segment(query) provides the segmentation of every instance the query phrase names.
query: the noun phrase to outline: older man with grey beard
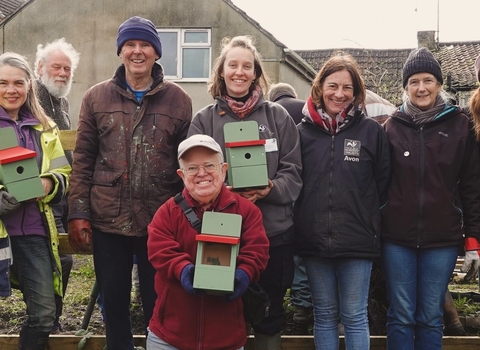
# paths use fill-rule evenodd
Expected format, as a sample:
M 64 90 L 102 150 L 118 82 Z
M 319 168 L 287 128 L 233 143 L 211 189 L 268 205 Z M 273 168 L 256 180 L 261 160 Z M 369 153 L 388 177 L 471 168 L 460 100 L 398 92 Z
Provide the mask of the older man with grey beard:
M 71 88 L 74 73 L 79 61 L 79 54 L 70 43 L 66 42 L 63 37 L 45 45 L 39 44 L 37 47 L 36 60 L 34 66 L 34 71 L 37 78 L 37 96 L 40 103 L 48 116 L 54 120 L 60 130 L 71 130 L 71 121 L 69 115 L 69 103 L 66 97 Z M 67 200 L 65 198 L 57 205 L 52 206 L 54 213 L 58 232 L 66 232 L 67 224 L 66 218 L 68 213 L 67 204 Z M 63 294 L 65 294 L 71 269 L 73 264 L 73 259 L 71 255 L 61 255 L 60 256 L 62 268 L 62 282 Z M 55 294 L 56 300 L 56 313 L 55 321 L 52 328 L 52 333 L 63 331 L 59 321 L 63 308 L 63 298 Z M 72 166 L 73 157 L 71 151 L 65 151 L 65 154 L 69 161 Z

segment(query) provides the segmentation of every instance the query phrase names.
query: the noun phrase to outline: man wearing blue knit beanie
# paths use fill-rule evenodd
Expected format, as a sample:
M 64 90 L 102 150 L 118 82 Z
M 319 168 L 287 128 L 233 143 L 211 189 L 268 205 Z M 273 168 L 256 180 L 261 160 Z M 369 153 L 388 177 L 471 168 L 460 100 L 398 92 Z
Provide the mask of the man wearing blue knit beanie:
M 151 44 L 157 55 L 160 59 L 162 55 L 162 47 L 158 33 L 155 27 L 151 21 L 141 17 L 135 16 L 130 18 L 121 24 L 118 30 L 117 45 L 117 55 L 120 55 L 121 48 L 122 48 L 126 41 L 136 39 L 145 41 Z
M 130 318 L 131 274 L 134 256 L 136 256 L 140 283 L 140 292 L 144 314 L 145 332 L 152 314 L 156 297 L 154 286 L 155 270 L 147 259 L 147 227 L 159 207 L 183 188 L 182 182 L 175 172 L 179 167 L 177 157 L 178 146 L 186 137 L 192 115 L 192 101 L 186 92 L 175 83 L 164 80 L 164 69 L 157 61 L 162 55 L 162 45 L 155 26 L 150 20 L 139 17 L 130 17 L 118 27 L 117 52 L 121 62 L 113 77 L 90 88 L 84 95 L 79 117 L 73 168 L 76 174 L 71 177 L 68 224 L 69 243 L 76 252 L 93 251 L 96 278 L 104 309 L 107 348 L 114 350 L 134 350 Z

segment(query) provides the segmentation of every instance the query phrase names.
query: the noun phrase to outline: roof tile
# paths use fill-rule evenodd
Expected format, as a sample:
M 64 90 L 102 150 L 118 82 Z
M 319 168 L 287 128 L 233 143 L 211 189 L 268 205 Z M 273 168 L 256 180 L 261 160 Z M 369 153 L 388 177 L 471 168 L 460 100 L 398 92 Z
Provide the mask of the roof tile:
M 357 49 L 348 48 L 344 49 L 302 50 L 294 51 L 314 68 L 317 72 L 331 56 L 339 52 L 345 52 L 351 54 L 356 60 L 362 72 L 367 88 L 396 104 L 401 103 L 402 89 L 402 77 L 403 65 L 412 49 L 389 49 L 385 50 L 373 49 Z M 475 59 L 480 53 L 480 40 L 470 42 L 460 42 L 440 43 L 438 49 L 433 52 L 434 56 L 438 59 L 441 65 L 447 90 L 455 91 L 469 91 L 477 87 L 477 81 L 474 66 Z

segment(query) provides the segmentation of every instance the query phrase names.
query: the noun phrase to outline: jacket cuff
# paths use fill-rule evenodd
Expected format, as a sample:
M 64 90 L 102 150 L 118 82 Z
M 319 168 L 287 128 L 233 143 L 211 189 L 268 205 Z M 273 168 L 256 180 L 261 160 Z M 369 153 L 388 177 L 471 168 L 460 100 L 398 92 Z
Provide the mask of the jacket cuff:
M 465 250 L 468 251 L 476 250 L 480 250 L 480 244 L 476 238 L 472 237 L 467 237 L 469 238 L 465 238 L 464 244 L 465 246 Z

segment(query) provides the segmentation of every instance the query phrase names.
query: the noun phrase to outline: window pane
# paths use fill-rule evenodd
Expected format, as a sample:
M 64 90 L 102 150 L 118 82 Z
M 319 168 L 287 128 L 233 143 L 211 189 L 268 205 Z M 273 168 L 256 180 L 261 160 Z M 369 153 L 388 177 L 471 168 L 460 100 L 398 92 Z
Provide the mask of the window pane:
M 162 45 L 162 56 L 160 62 L 164 69 L 164 74 L 168 76 L 178 76 L 177 68 L 178 56 L 177 58 L 178 46 L 178 32 L 159 32 L 160 37 Z
M 208 43 L 208 33 L 206 32 L 193 32 L 187 31 L 186 30 L 184 39 L 185 43 Z
M 183 49 L 183 65 L 182 69 L 183 73 L 183 78 L 208 78 L 209 70 L 209 49 L 207 48 L 198 49 L 192 48 Z

